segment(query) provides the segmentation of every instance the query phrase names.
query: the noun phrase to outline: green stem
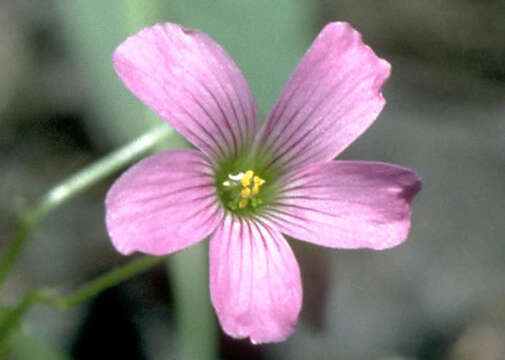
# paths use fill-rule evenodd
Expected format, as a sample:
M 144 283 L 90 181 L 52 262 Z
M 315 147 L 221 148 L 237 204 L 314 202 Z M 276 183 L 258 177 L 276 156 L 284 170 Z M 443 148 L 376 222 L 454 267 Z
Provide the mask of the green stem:
M 80 304 L 109 288 L 115 286 L 139 273 L 143 272 L 158 264 L 167 258 L 165 257 L 159 257 L 145 256 L 132 261 L 125 265 L 112 270 L 84 284 L 76 291 L 64 296 L 58 297 L 46 297 L 43 302 L 48 306 L 60 309 L 66 309 Z
M 4 283 L 11 269 L 17 260 L 23 248 L 30 233 L 37 224 L 54 209 L 99 181 L 120 169 L 154 147 L 174 133 L 172 129 L 166 125 L 161 125 L 147 132 L 132 142 L 106 156 L 62 182 L 43 196 L 40 201 L 31 208 L 25 210 L 20 216 L 17 228 L 7 248 L 4 252 L 0 260 L 0 290 Z
M 202 242 L 171 256 L 167 262 L 167 269 L 174 288 L 174 296 L 176 312 L 176 321 L 180 343 L 178 359 L 189 359 L 212 360 L 217 358 L 218 342 L 216 324 L 208 293 L 208 251 L 207 242 Z
M 16 261 L 25 244 L 25 241 L 31 230 L 36 224 L 38 220 L 35 214 L 30 211 L 27 211 L 19 216 L 18 224 L 14 234 L 9 243 L 0 260 L 0 289 L 3 284 L 10 270 Z
M 110 271 L 84 284 L 77 290 L 67 295 L 60 296 L 54 289 L 46 288 L 42 288 L 28 293 L 14 308 L 4 315 L 0 324 L 0 344 L 5 340 L 12 330 L 16 328 L 23 317 L 32 306 L 38 303 L 51 307 L 63 310 L 79 305 L 95 296 L 101 292 L 153 267 L 166 259 L 166 257 L 159 257 L 143 256 L 124 265 Z
M 41 300 L 47 293 L 47 289 L 39 289 L 41 290 L 32 291 L 21 300 L 14 308 L 4 315 L 0 324 L 0 345 L 4 345 L 4 341 L 5 341 L 10 332 L 18 326 L 21 319 L 26 313 L 30 307 Z

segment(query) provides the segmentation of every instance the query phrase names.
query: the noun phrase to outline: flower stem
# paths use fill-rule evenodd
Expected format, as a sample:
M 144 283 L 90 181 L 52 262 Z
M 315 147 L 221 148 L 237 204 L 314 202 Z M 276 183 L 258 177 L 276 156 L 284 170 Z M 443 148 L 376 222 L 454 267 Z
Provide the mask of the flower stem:
M 179 338 L 180 338 L 179 359 L 189 359 L 212 360 L 217 358 L 218 346 L 218 333 L 214 315 L 208 295 L 208 251 L 207 242 L 202 242 L 174 255 L 167 261 L 167 271 L 174 288 L 174 296 L 176 311 L 176 320 Z
M 29 235 L 43 218 L 60 205 L 111 174 L 123 167 L 151 149 L 169 136 L 174 133 L 172 129 L 166 125 L 161 125 L 147 132 L 135 140 L 101 159 L 80 171 L 62 182 L 48 192 L 31 208 L 26 209 L 20 214 L 16 231 L 10 241 L 7 248 L 0 259 L 0 290 L 6 279 L 24 246 Z
M 143 256 L 124 265 L 110 271 L 80 286 L 80 288 L 69 294 L 62 296 L 58 294 L 56 290 L 48 288 L 42 288 L 29 293 L 3 317 L 0 323 L 0 345 L 5 341 L 10 332 L 16 328 L 23 317 L 32 306 L 38 303 L 51 307 L 63 310 L 75 306 L 79 305 L 103 291 L 120 283 L 132 277 L 137 274 L 147 270 L 163 261 L 167 257 L 159 257 Z
M 78 290 L 67 295 L 57 297 L 53 296 L 45 297 L 42 302 L 48 306 L 60 309 L 66 309 L 80 304 L 109 288 L 115 286 L 139 273 L 147 270 L 163 261 L 167 258 L 165 257 L 144 256 L 132 261 L 127 264 L 112 270 L 80 286 Z
M 40 301 L 45 295 L 47 291 L 46 289 L 41 289 L 39 290 L 33 291 L 28 294 L 16 305 L 7 313 L 2 317 L 2 321 L 0 323 L 0 347 L 3 347 L 5 345 L 5 341 L 12 330 L 18 327 L 20 321 L 25 314 L 31 306 Z
M 0 260 L 0 289 L 3 284 L 10 270 L 15 263 L 24 246 L 26 239 L 31 231 L 38 221 L 36 214 L 31 211 L 25 211 L 24 213 L 20 214 L 17 227 L 14 234 L 11 239 L 6 250 L 4 251 Z

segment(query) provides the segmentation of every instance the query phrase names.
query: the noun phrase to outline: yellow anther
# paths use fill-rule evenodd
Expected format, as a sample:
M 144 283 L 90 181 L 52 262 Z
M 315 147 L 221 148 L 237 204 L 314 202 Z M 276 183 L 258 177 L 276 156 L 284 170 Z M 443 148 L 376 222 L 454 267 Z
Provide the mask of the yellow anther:
M 266 181 L 257 176 L 254 176 L 253 180 L 254 184 L 253 188 L 252 189 L 252 194 L 253 196 L 258 194 L 260 189 L 260 186 L 264 184 L 265 182 Z
M 265 183 L 265 180 L 264 180 L 257 176 L 254 176 L 253 182 L 255 183 L 253 184 L 258 186 L 258 187 Z
M 232 210 L 243 209 L 250 205 L 254 208 L 262 204 L 263 200 L 256 197 L 260 192 L 260 188 L 266 181 L 255 175 L 253 170 L 248 170 L 244 172 L 246 173 L 240 172 L 235 175 L 231 174 L 228 175 L 228 179 L 222 182 L 222 186 L 229 189 L 225 189 L 230 192 L 230 199 L 227 203 L 227 206 Z
M 238 203 L 239 207 L 240 208 L 244 208 L 246 207 L 248 203 L 248 199 L 246 198 L 241 198 Z
M 241 190 L 241 196 L 242 198 L 246 198 L 250 196 L 251 194 L 251 189 L 247 187 Z
M 250 186 L 251 180 L 253 178 L 254 172 L 251 170 L 247 170 L 240 180 L 241 184 L 244 188 Z

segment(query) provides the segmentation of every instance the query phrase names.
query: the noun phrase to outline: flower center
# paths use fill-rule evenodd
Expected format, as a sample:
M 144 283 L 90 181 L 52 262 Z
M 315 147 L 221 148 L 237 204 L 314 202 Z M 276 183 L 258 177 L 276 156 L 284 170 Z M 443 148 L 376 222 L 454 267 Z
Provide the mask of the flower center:
M 265 180 L 254 174 L 253 170 L 247 170 L 245 173 L 241 172 L 235 175 L 231 174 L 228 175 L 228 179 L 222 183 L 225 191 L 229 192 L 229 200 L 226 204 L 231 210 L 242 209 L 246 208 L 249 205 L 254 208 L 262 204 L 262 200 L 257 197 L 260 191 L 261 186 L 265 183 Z

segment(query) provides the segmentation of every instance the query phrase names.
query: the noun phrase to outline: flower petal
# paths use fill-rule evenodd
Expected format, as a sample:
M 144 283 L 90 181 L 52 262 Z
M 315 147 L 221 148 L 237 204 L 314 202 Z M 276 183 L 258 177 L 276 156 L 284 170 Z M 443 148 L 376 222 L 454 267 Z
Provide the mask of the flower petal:
M 285 87 L 276 105 L 272 110 L 258 138 L 259 149 L 265 149 L 271 165 L 291 169 L 307 163 L 331 160 L 342 151 L 368 128 L 381 111 L 385 103 L 381 93 L 381 87 L 390 74 L 390 66 L 388 62 L 376 56 L 374 52 L 362 42 L 361 35 L 348 24 L 338 22 L 328 24 L 317 37 L 300 62 Z
M 121 79 L 130 90 L 198 148 L 213 158 L 217 158 L 238 152 L 250 142 L 256 131 L 256 109 L 252 94 L 244 77 L 229 55 L 213 39 L 198 31 L 185 29 L 175 24 L 166 23 L 145 28 L 122 43 L 115 51 L 113 57 L 114 66 Z
M 287 184 L 277 200 L 270 205 L 268 217 L 284 233 L 295 238 L 334 248 L 369 248 L 378 250 L 396 246 L 406 239 L 410 225 L 411 208 L 410 203 L 421 187 L 421 180 L 415 172 L 402 167 L 384 163 L 343 161 L 332 161 L 332 162 L 316 164 L 291 173 L 287 178 Z
M 287 242 L 279 232 L 264 222 L 227 216 L 210 241 L 210 282 L 211 298 L 223 329 L 229 335 L 238 338 L 250 337 L 252 343 L 275 342 L 285 340 L 294 330 L 302 302 L 302 292 L 299 268 L 293 253 Z
M 127 254 L 138 251 L 154 255 L 168 254 L 189 246 L 203 239 L 211 233 L 222 219 L 223 213 L 218 201 L 211 169 L 205 155 L 193 150 L 180 150 L 159 153 L 141 161 L 126 171 L 111 187 L 106 198 L 106 225 L 113 244 L 120 253 Z

